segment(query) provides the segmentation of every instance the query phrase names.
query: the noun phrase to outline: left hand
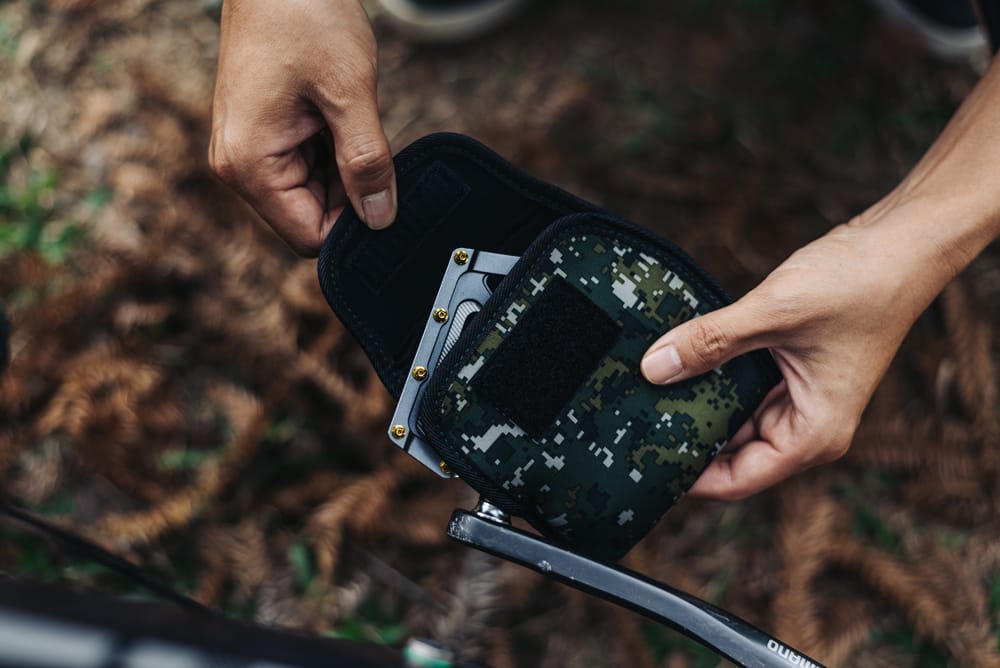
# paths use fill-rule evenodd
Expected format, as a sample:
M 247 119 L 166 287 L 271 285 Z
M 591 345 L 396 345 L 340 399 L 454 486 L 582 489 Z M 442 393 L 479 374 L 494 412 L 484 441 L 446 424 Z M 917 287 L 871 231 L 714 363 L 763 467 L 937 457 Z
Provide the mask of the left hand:
M 301 256 L 315 257 L 344 207 L 351 204 L 360 218 L 373 230 L 390 226 L 396 215 L 396 183 L 391 151 L 380 119 L 377 100 L 377 45 L 367 15 L 359 0 L 225 0 L 222 11 L 217 82 L 214 99 L 209 162 L 220 178 L 240 193 L 285 242 Z

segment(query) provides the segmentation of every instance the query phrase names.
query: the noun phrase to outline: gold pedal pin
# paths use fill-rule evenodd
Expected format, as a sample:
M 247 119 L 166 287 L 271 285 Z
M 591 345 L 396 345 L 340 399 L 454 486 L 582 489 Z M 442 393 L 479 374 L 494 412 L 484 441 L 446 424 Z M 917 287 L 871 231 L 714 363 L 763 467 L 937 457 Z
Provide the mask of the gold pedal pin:
M 454 477 L 454 473 L 424 436 L 419 426 L 419 412 L 420 400 L 431 380 L 438 362 L 446 356 L 458 341 L 466 323 L 480 311 L 493 292 L 491 286 L 497 283 L 486 279 L 505 276 L 519 259 L 515 256 L 458 248 L 448 256 L 445 271 L 435 299 L 429 306 L 431 317 L 425 322 L 424 329 L 401 391 L 399 400 L 387 431 L 391 441 L 441 477 Z

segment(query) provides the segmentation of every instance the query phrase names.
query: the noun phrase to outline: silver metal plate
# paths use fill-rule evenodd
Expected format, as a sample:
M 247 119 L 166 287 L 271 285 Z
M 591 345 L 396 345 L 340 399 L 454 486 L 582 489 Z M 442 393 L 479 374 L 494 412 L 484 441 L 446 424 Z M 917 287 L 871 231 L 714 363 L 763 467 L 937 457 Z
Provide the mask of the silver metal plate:
M 388 435 L 394 443 L 441 477 L 455 477 L 442 464 L 441 458 L 421 433 L 417 425 L 418 410 L 423 392 L 439 361 L 451 350 L 469 319 L 479 312 L 492 292 L 488 280 L 492 276 L 506 276 L 519 258 L 515 256 L 457 248 L 452 254 L 432 309 L 429 315 L 412 365 L 388 430 Z M 435 318 L 435 312 L 443 307 L 449 316 L 443 323 Z M 424 367 L 427 374 L 419 380 L 412 371 L 418 367 Z M 461 251 L 467 252 L 468 260 L 460 264 L 456 259 Z

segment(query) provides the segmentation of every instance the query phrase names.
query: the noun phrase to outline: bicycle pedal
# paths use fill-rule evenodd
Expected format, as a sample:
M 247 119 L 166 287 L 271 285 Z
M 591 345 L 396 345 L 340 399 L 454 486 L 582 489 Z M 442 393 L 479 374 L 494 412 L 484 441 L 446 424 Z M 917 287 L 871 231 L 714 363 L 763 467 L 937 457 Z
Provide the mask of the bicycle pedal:
M 405 382 L 387 433 L 393 443 L 440 476 L 446 478 L 456 477 L 421 433 L 417 420 L 421 397 L 438 363 L 451 349 L 461 334 L 479 312 L 499 281 L 506 275 L 518 260 L 516 256 L 459 248 L 452 253 L 431 311 L 428 316 L 410 372 Z

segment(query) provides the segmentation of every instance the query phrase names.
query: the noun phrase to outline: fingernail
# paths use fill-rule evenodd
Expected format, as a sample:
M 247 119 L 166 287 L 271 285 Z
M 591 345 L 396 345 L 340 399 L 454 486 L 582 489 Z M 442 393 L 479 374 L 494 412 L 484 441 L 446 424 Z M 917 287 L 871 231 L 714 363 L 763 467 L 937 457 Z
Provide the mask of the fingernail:
M 683 369 L 680 357 L 674 345 L 667 345 L 646 355 L 641 362 L 641 369 L 645 377 L 653 383 L 665 384 L 678 375 Z
M 364 219 L 368 226 L 374 229 L 381 229 L 387 227 L 393 222 L 395 215 L 391 192 L 387 189 L 378 193 L 363 197 L 361 201 Z

